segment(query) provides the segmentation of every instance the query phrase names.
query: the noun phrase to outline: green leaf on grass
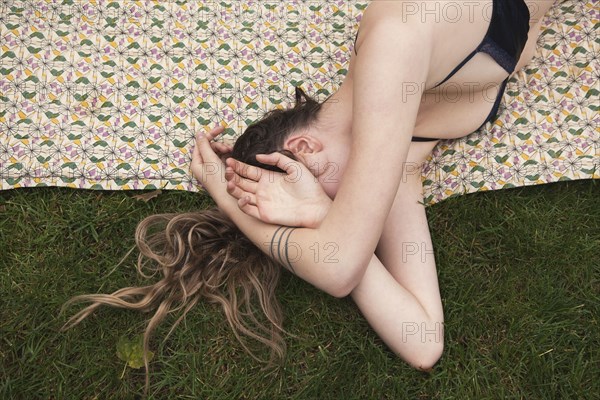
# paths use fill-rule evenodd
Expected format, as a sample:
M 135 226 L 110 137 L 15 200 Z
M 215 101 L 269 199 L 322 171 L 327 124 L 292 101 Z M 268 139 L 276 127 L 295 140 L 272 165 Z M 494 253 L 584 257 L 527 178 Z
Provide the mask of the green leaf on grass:
M 117 343 L 117 354 L 118 358 L 127 363 L 130 368 L 138 369 L 144 367 L 143 335 L 138 335 L 132 339 L 122 336 Z M 148 350 L 146 355 L 149 362 L 153 357 L 154 353 Z
M 162 194 L 162 190 L 158 189 L 150 192 L 145 192 L 139 195 L 135 195 L 131 197 L 135 199 L 138 200 L 143 201 L 146 203 L 152 199 Z

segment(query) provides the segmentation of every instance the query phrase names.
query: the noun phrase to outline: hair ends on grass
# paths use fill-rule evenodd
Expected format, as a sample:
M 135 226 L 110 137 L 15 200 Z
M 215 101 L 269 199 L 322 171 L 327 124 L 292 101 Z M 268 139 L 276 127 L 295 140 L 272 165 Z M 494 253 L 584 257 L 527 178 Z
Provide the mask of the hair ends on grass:
M 149 372 L 147 356 L 151 334 L 168 314 L 175 312 L 181 313 L 167 334 L 165 340 L 191 309 L 201 300 L 220 305 L 234 334 L 246 351 L 259 362 L 270 363 L 283 358 L 285 351 L 285 343 L 282 336 L 282 311 L 274 293 L 279 281 L 281 267 L 263 253 L 217 208 L 198 212 L 152 215 L 140 222 L 135 232 L 135 241 L 139 251 L 137 266 L 138 273 L 148 279 L 162 272 L 162 278 L 152 285 L 122 288 L 110 294 L 87 294 L 74 297 L 63 306 L 63 310 L 74 303 L 92 303 L 68 319 L 62 330 L 68 329 L 78 324 L 102 305 L 154 313 L 148 322 L 143 338 L 144 360 L 146 371 L 146 391 L 149 386 Z M 248 346 L 244 338 L 251 338 L 267 346 L 272 352 L 269 360 L 260 359 Z M 255 303 L 259 306 L 265 318 L 255 315 Z

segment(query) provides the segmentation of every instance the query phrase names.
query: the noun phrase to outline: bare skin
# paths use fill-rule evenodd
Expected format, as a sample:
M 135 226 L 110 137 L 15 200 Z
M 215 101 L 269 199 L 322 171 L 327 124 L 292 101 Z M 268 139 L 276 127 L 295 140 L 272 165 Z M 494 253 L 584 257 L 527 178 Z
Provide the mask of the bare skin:
M 341 296 L 350 293 L 373 328 L 395 353 L 417 368 L 430 369 L 440 356 L 443 348 L 443 315 L 431 240 L 422 199 L 420 166 L 437 142 L 416 143 L 409 141 L 412 136 L 451 138 L 467 135 L 479 126 L 491 108 L 496 88 L 466 96 L 461 104 L 427 100 L 433 86 L 478 44 L 490 23 L 481 17 L 469 23 L 424 24 L 414 20 L 400 26 L 403 2 L 373 1 L 364 15 L 357 44 L 358 56 L 352 56 L 348 75 L 340 88 L 324 106 L 317 125 L 308 131 L 295 133 L 286 142 L 286 147 L 299 158 L 300 166 L 279 155 L 264 156 L 261 161 L 288 168 L 292 165 L 307 176 L 316 176 L 325 196 L 313 195 L 319 200 L 307 207 L 321 211 L 307 212 L 306 228 L 293 231 L 293 239 L 307 254 L 314 243 L 335 243 L 339 250 L 339 265 L 301 260 L 290 264 L 294 273 L 331 294 Z M 232 160 L 227 160 L 228 170 L 219 172 L 230 184 L 225 188 L 210 177 L 204 165 L 218 160 L 217 153 L 227 150 L 207 144 L 218 131 L 207 136 L 199 139 L 194 154 L 193 174 L 203 182 L 217 203 L 249 237 L 268 254 L 273 249 L 266 245 L 277 233 L 275 224 L 284 222 L 268 216 L 276 207 L 265 207 L 263 201 L 278 185 L 268 186 L 265 173 Z M 446 84 L 454 83 L 454 87 L 474 89 L 472 83 L 501 82 L 507 75 L 487 54 L 478 54 Z M 539 31 L 539 20 L 553 3 L 546 1 L 527 2 L 533 12 L 528 42 L 517 65 L 516 72 L 531 60 Z M 398 103 L 405 82 L 422 82 L 423 91 L 413 99 Z M 381 169 L 379 165 L 394 165 L 398 167 Z M 311 185 L 303 179 L 293 184 Z M 285 180 L 281 180 L 279 187 L 285 187 Z M 403 54 L 413 54 L 409 60 Z

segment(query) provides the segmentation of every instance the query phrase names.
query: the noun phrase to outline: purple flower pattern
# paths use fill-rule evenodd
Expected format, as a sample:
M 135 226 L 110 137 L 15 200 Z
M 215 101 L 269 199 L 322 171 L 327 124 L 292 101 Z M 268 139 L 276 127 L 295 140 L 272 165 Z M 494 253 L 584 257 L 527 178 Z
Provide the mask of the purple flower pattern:
M 148 1 L 0 0 L 0 189 L 43 186 L 120 190 L 160 188 L 193 191 L 201 190 L 189 172 L 190 152 L 195 132 L 221 123 L 232 140 L 270 108 L 289 106 L 293 100 L 292 86 L 298 85 L 322 100 L 340 86 L 347 69 L 358 24 L 367 2 L 357 0 L 221 1 Z M 599 90 L 600 37 L 596 30 L 600 13 L 595 1 L 568 0 L 557 4 L 545 18 L 535 59 L 509 81 L 497 119 L 465 138 L 440 142 L 423 169 L 425 203 L 430 205 L 454 195 L 572 179 L 599 178 L 600 141 Z

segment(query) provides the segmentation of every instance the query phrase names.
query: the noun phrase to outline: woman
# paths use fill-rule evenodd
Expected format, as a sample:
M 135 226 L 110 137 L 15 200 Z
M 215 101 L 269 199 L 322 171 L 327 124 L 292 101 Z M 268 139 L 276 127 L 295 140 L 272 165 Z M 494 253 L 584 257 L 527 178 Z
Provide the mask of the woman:
M 297 90 L 297 104 L 293 109 L 271 111 L 263 120 L 249 127 L 232 148 L 212 141 L 221 131 L 221 127 L 197 138 L 191 170 L 217 203 L 220 211 L 151 217 L 141 223 L 135 236 L 141 251 L 138 266 L 142 268 L 144 255 L 154 261 L 166 276 L 157 284 L 142 288 L 126 288 L 109 295 L 87 295 L 73 299 L 95 302 L 70 320 L 70 325 L 79 322 L 101 304 L 144 310 L 159 306 L 146 331 L 144 346 L 155 326 L 176 303 L 185 313 L 202 297 L 221 304 L 236 335 L 243 333 L 267 344 L 281 355 L 280 314 L 273 292 L 279 271 L 278 263 L 315 286 L 339 298 L 350 294 L 375 331 L 396 354 L 418 369 L 428 370 L 438 361 L 443 349 L 443 315 L 430 236 L 423 204 L 419 167 L 439 139 L 463 137 L 494 118 L 508 77 L 529 62 L 534 51 L 542 16 L 553 5 L 549 1 L 493 0 L 458 7 L 456 2 L 432 3 L 402 1 L 372 2 L 364 13 L 348 73 L 340 89 L 321 105 Z M 238 308 L 246 310 L 254 293 L 269 323 L 259 322 L 251 312 L 244 314 Z M 166 222 L 166 228 L 150 239 L 145 239 L 149 226 Z M 226 284 L 227 294 L 218 291 Z

